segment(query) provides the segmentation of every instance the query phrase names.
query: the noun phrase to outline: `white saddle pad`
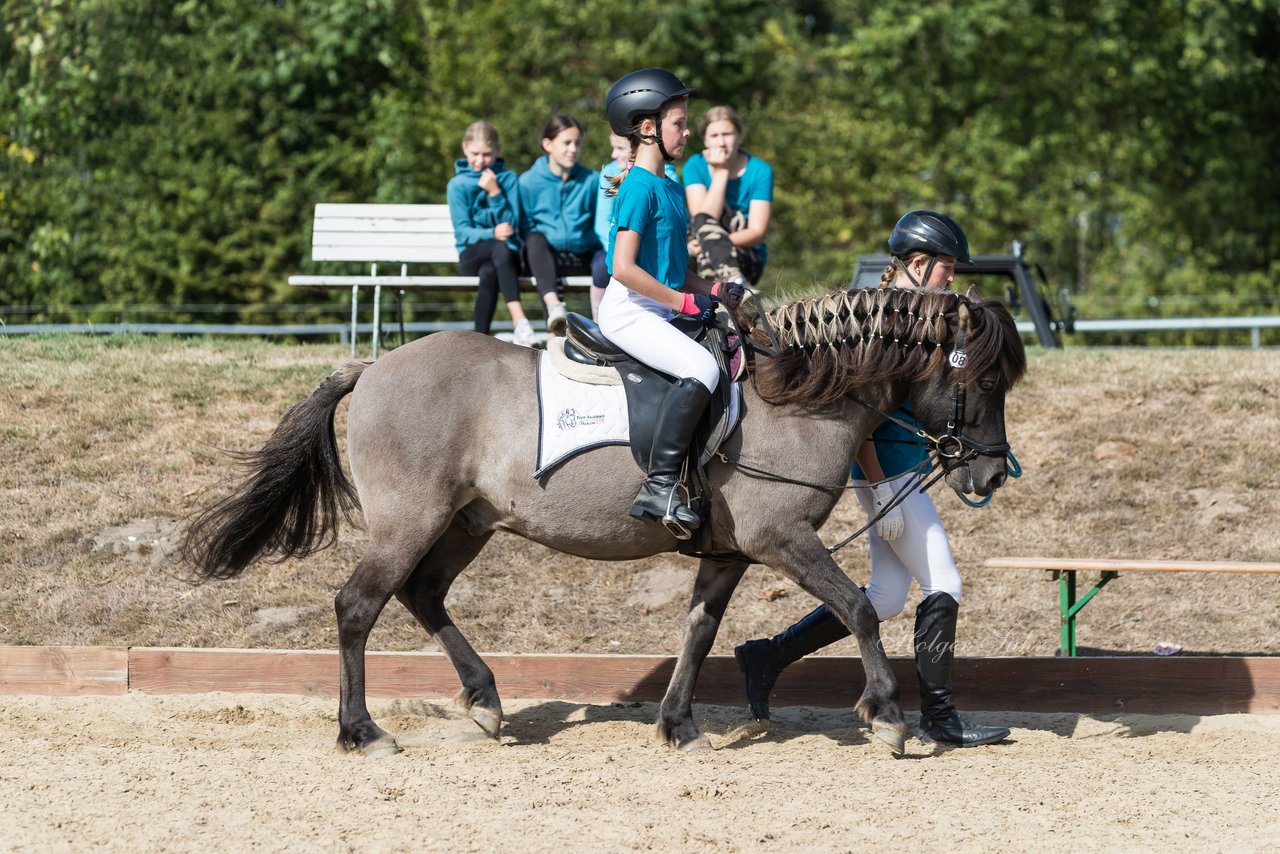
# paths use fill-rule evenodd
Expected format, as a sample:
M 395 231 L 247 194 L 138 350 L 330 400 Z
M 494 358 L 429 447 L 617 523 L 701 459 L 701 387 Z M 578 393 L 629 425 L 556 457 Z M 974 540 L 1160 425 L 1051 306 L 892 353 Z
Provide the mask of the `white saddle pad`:
M 537 380 L 539 411 L 539 438 L 533 478 L 540 478 L 555 467 L 576 455 L 591 449 L 608 445 L 629 445 L 628 411 L 624 388 L 621 384 L 600 385 L 574 381 L 563 376 L 552 367 L 550 354 L 545 351 L 540 355 L 537 365 Z

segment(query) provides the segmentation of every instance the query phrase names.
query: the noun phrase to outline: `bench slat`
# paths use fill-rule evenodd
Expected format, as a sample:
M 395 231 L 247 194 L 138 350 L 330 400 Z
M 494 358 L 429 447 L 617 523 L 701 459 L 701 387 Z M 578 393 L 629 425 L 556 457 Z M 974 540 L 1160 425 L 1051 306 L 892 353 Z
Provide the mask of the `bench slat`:
M 413 246 L 409 245 L 368 247 L 347 245 L 335 246 L 312 246 L 312 261 L 346 261 L 400 263 L 457 263 L 459 259 L 456 250 L 452 247 Z
M 477 277 L 453 276 L 376 276 L 297 275 L 288 277 L 288 284 L 292 286 L 308 286 L 315 287 L 338 286 L 348 287 L 356 285 L 361 287 L 379 285 L 386 287 L 475 287 L 478 283 Z M 586 276 L 572 276 L 562 279 L 567 286 L 581 287 L 590 286 L 592 279 Z M 531 284 L 532 280 L 523 276 L 520 280 L 522 284 Z
M 379 217 L 359 218 L 338 218 L 316 219 L 313 226 L 313 236 L 332 233 L 347 233 L 358 234 L 371 232 L 376 233 L 444 234 L 452 237 L 454 230 L 451 220 L 447 216 L 443 218 L 416 219 L 392 219 Z
M 313 239 L 313 247 L 363 249 L 371 251 L 387 248 L 405 247 L 443 249 L 457 257 L 456 246 L 453 233 L 404 233 L 382 232 L 355 233 L 351 232 L 317 232 Z
M 410 219 L 437 218 L 449 219 L 448 204 L 374 204 L 316 203 L 313 217 L 320 219 L 331 217 Z
M 1095 571 L 1128 572 L 1150 571 L 1163 572 L 1219 572 L 1242 573 L 1280 573 L 1280 563 L 1265 562 L 1212 561 L 1119 559 L 1089 559 L 1026 557 L 996 557 L 987 559 L 984 564 L 987 568 L 1056 571 Z

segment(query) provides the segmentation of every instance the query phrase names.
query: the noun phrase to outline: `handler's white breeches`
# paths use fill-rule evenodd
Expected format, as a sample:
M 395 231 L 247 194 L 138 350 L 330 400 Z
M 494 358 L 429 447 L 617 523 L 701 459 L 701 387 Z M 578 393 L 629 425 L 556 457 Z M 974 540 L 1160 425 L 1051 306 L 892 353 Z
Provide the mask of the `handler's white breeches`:
M 911 580 L 917 580 L 924 598 L 936 592 L 947 593 L 959 603 L 961 599 L 962 583 L 943 525 L 928 494 L 913 489 L 899 506 L 904 514 L 904 531 L 896 541 L 886 541 L 879 537 L 874 528 L 868 530 L 872 567 L 871 579 L 866 591 L 881 622 L 900 614 L 906 603 Z M 875 515 L 873 494 L 866 481 L 856 480 L 854 490 L 867 513 L 868 521 Z M 907 473 L 888 481 L 897 490 L 911 474 Z
M 674 313 L 666 306 L 637 294 L 615 279 L 611 279 L 599 308 L 599 327 L 607 338 L 641 362 L 661 372 L 681 378 L 695 378 L 710 391 L 715 391 L 719 378 L 719 368 L 712 354 L 668 323 Z

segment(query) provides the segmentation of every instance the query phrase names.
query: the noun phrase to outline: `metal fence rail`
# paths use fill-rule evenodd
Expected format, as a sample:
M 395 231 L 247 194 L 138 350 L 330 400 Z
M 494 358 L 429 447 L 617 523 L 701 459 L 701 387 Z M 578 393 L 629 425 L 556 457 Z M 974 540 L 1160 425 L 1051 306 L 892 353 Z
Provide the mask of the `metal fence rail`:
M 113 323 L 0 324 L 0 336 L 13 335 L 65 333 L 106 334 L 239 335 L 267 337 L 280 336 L 310 337 L 315 336 L 337 336 L 339 343 L 350 342 L 350 327 L 349 323 L 292 324 L 138 323 Z M 1261 348 L 1261 330 L 1280 329 L 1280 316 L 1251 316 L 1247 317 L 1161 318 L 1138 318 L 1091 320 L 1076 319 L 1074 333 L 1145 332 L 1202 330 L 1250 330 L 1252 348 Z M 417 334 L 472 328 L 472 321 L 415 321 L 403 323 L 404 332 Z M 1030 321 L 1018 321 L 1019 332 L 1034 336 L 1036 330 Z M 356 333 L 372 335 L 373 323 L 357 324 Z M 511 331 L 511 322 L 495 321 L 494 330 Z M 399 331 L 399 323 L 384 325 L 383 331 Z
M 1280 316 L 1251 316 L 1245 317 L 1159 318 L 1127 318 L 1104 320 L 1090 320 L 1078 319 L 1074 321 L 1074 333 L 1103 332 L 1136 332 L 1246 329 L 1251 331 L 1251 342 L 1254 349 L 1261 348 L 1261 329 L 1280 328 Z M 1029 321 L 1019 321 L 1017 325 L 1020 333 L 1035 334 L 1035 326 Z

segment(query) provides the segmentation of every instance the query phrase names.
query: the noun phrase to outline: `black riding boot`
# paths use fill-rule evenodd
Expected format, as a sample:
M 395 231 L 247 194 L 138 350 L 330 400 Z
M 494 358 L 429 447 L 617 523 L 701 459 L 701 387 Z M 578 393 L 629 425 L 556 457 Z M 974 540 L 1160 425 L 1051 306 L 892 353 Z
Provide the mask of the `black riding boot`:
M 668 391 L 658 411 L 649 461 L 648 476 L 636 495 L 629 514 L 636 518 L 649 517 L 660 521 L 680 539 L 689 539 L 690 531 L 700 524 L 701 518 L 681 500 L 680 474 L 695 429 L 711 397 L 711 392 L 696 378 L 683 378 Z
M 753 717 L 757 720 L 764 721 L 769 719 L 769 697 L 778 676 L 783 669 L 801 658 L 848 636 L 850 632 L 829 608 L 823 604 L 780 634 L 768 639 L 759 639 L 746 642 L 735 649 L 735 658 L 745 678 L 747 696 Z
M 937 592 L 924 599 L 917 608 L 915 630 L 916 665 L 921 703 L 920 733 L 938 742 L 965 747 L 984 745 L 1007 738 L 1011 732 L 1006 728 L 971 724 L 960 717 L 953 704 L 951 677 L 959 603 L 947 593 Z

